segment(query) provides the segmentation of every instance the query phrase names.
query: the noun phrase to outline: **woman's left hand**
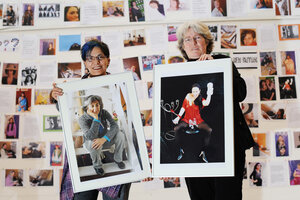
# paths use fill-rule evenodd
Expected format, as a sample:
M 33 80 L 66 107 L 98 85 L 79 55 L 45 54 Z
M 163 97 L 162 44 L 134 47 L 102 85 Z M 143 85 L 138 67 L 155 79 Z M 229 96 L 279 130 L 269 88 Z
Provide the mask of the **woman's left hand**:
M 213 60 L 213 57 L 209 54 L 203 54 L 199 57 L 198 61 L 209 60 Z
M 92 148 L 94 149 L 98 149 L 96 150 L 100 149 L 107 140 L 104 138 L 96 138 L 98 139 L 94 139 L 93 141 Z

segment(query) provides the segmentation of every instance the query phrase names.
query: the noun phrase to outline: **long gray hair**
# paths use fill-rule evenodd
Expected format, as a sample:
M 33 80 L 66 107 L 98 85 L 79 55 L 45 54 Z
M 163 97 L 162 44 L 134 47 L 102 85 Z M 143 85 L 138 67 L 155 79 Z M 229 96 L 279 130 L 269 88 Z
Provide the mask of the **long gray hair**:
M 89 95 L 89 96 L 85 98 L 84 104 L 83 107 L 83 111 L 86 112 L 88 108 L 88 106 L 92 104 L 93 102 L 98 101 L 100 105 L 100 113 L 103 108 L 103 102 L 101 97 L 97 95 Z

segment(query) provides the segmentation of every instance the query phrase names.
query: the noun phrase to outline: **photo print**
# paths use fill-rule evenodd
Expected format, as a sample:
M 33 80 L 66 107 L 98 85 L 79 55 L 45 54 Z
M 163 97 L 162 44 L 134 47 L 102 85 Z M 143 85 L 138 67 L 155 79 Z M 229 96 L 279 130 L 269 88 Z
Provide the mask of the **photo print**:
M 45 158 L 46 156 L 46 142 L 37 142 L 31 141 L 33 142 L 27 142 L 23 141 L 22 148 L 22 157 L 23 159 L 34 158 Z
M 90 36 L 85 36 L 84 39 L 85 43 L 92 40 L 96 40 L 101 41 L 101 35 L 88 35 Z
M 4 4 L 3 11 L 3 26 L 18 26 L 19 18 L 19 12 L 18 5 L 16 4 Z
M 166 11 L 169 12 L 180 11 L 184 10 L 188 10 L 189 8 L 189 2 L 190 4 L 189 0 L 167 0 L 165 1 Z
M 296 9 L 300 8 L 300 0 L 295 0 L 295 8 L 298 8 Z
M 280 98 L 281 99 L 295 99 L 297 98 L 296 87 L 295 77 L 293 76 L 287 76 L 283 77 L 278 77 L 279 84 Z
M 275 82 L 275 77 L 270 76 L 268 77 L 259 77 L 259 82 L 260 96 L 260 100 L 263 101 L 267 101 L 276 100 Z
M 50 166 L 62 166 L 63 160 L 63 142 L 50 142 Z
M 152 139 L 148 139 L 150 140 L 146 140 L 146 143 L 148 155 L 149 159 L 152 159 Z
M 3 63 L 2 80 L 2 85 L 17 85 L 18 79 L 18 72 L 19 64 L 17 63 Z
M 35 64 L 31 63 L 25 63 L 21 65 L 20 70 L 20 76 L 21 86 L 36 86 L 37 76 L 37 66 Z
M 124 47 L 134 46 L 145 45 L 146 45 L 145 35 L 145 31 L 144 29 L 141 29 L 137 30 L 132 30 L 124 31 L 123 34 L 123 39 Z
M 3 14 L 3 4 L 1 2 L 0 7 L 0 20 L 2 20 Z
M 237 26 L 235 25 L 221 25 L 221 48 L 230 49 L 236 49 L 237 47 Z
M 76 5 L 68 5 L 70 6 L 65 6 L 64 11 L 64 22 L 72 23 L 73 22 L 80 22 L 80 7 Z
M 290 185 L 300 185 L 300 160 L 290 160 L 289 163 L 289 169 L 290 181 Z
M 82 191 L 124 183 L 140 180 L 149 176 L 150 170 L 144 135 L 135 92 L 133 79 L 131 73 L 118 74 L 77 81 L 73 81 L 69 83 L 64 83 L 58 86 L 63 88 L 65 95 L 59 98 L 59 101 L 65 132 L 66 149 L 73 183 L 74 191 Z M 96 140 L 100 142 L 95 150 L 92 146 Z
M 286 118 L 286 104 L 284 103 L 262 103 L 261 106 L 261 113 L 262 119 L 267 120 L 285 120 Z
M 152 110 L 141 110 L 141 114 L 142 124 L 144 126 L 152 126 Z
M 5 185 L 6 187 L 19 186 L 23 186 L 24 178 L 24 171 L 21 169 L 6 169 L 5 172 Z
M 164 20 L 165 18 L 165 10 L 164 1 L 162 0 L 146 0 L 145 2 L 146 10 L 147 8 L 146 17 L 147 21 L 155 21 Z
M 167 26 L 168 32 L 168 41 L 170 42 L 177 41 L 176 33 L 178 26 L 172 26 L 174 25 L 170 26 L 169 25 Z
M 257 52 L 233 52 L 232 59 L 238 70 L 239 69 L 257 69 L 257 67 L 259 64 L 259 62 Z M 229 57 L 231 55 L 227 55 L 223 53 L 215 53 L 214 55 L 222 54 Z
M 260 52 L 260 61 L 261 75 L 264 76 L 273 75 L 277 75 L 276 57 L 276 52 L 274 51 L 270 52 Z
M 24 3 L 23 5 L 22 22 L 22 26 L 34 26 L 35 14 L 35 5 L 31 3 L 30 4 L 28 3 Z
M 151 99 L 153 98 L 153 82 L 147 82 L 148 94 L 148 98 Z
M 294 147 L 296 148 L 300 148 L 300 131 L 295 131 L 293 132 L 294 140 Z
M 148 56 L 144 56 L 140 57 L 142 58 L 143 71 L 148 71 L 153 69 L 154 65 L 158 65 L 165 64 L 165 56 L 163 55 L 152 55 Z
M 279 40 L 281 41 L 288 40 L 299 40 L 300 38 L 299 34 L 300 26 L 299 24 L 291 24 L 287 25 L 278 25 Z
M 275 2 L 275 14 L 278 16 L 286 16 L 291 15 L 291 13 L 290 0 L 274 0 Z
M 208 25 L 208 27 L 213 37 L 215 42 L 218 40 L 218 25 Z
M 54 184 L 54 180 L 53 175 L 54 173 L 52 169 L 50 170 L 43 169 L 43 170 L 32 169 L 30 170 L 29 171 L 29 180 L 30 186 L 36 187 L 37 186 L 53 186 Z
M 153 170 L 154 176 L 164 176 L 168 177 L 185 176 L 204 176 L 215 176 L 222 173 L 230 173 L 231 163 L 230 154 L 232 146 L 228 145 L 230 135 L 229 131 L 233 124 L 227 124 L 225 118 L 231 119 L 232 115 L 229 110 L 225 111 L 230 105 L 228 93 L 231 91 L 225 81 L 229 78 L 227 73 L 231 70 L 232 64 L 230 59 L 224 59 L 211 62 L 204 62 L 205 67 L 200 67 L 201 63 L 186 63 L 167 65 L 155 68 L 154 77 L 156 88 L 154 87 L 156 96 L 154 100 L 154 133 L 158 134 L 153 136 L 154 161 Z M 208 68 L 208 65 L 210 70 L 203 70 Z M 222 169 L 218 168 L 222 165 Z M 224 93 L 225 90 L 229 92 Z
M 104 18 L 111 17 L 123 17 L 124 15 L 124 0 L 103 0 L 102 4 L 103 6 L 103 16 Z
M 179 55 L 171 55 L 173 56 L 169 56 L 168 60 L 168 64 L 177 63 L 181 63 L 185 61 L 184 57 L 183 57 Z
M 41 19 L 56 19 L 60 18 L 60 4 L 46 3 L 41 3 L 39 4 L 38 13 L 38 17 Z
M 276 157 L 290 156 L 289 155 L 289 142 L 288 131 L 276 131 L 274 135 L 275 141 Z
M 253 151 L 253 157 L 269 157 L 270 155 L 270 143 L 269 134 L 267 133 L 253 133 L 252 135 L 255 142 L 255 144 L 252 149 Z
M 250 9 L 272 9 L 273 7 L 273 0 L 250 0 Z
M 0 141 L 0 159 L 9 159 L 18 157 L 16 156 L 17 152 L 16 153 L 17 146 L 16 142 L 6 141 Z
M 178 177 L 174 178 L 170 178 L 170 179 L 165 181 L 164 179 L 163 183 L 164 181 L 164 188 L 174 188 L 179 187 L 181 186 L 180 182 L 180 178 Z
M 127 71 L 131 71 L 133 76 L 135 82 L 136 81 L 141 80 L 141 75 L 139 65 L 138 57 L 133 57 L 131 58 L 124 58 L 123 61 L 124 70 Z
M 62 124 L 61 119 L 59 115 L 43 115 L 43 132 L 60 132 L 64 131 L 62 129 Z
M 4 128 L 5 138 L 8 139 L 18 139 L 19 137 L 19 126 L 20 120 L 19 115 L 5 115 L 5 121 L 4 125 L 5 129 Z
M 78 51 L 80 50 L 81 42 L 81 35 L 60 35 L 59 38 L 59 51 L 63 52 L 68 51 Z
M 256 103 L 241 103 L 241 106 L 242 112 L 244 116 L 246 122 L 249 128 L 254 128 L 259 126 L 258 117 L 258 104 Z
M 226 17 L 227 15 L 227 11 L 226 0 L 211 0 L 211 16 L 214 17 Z
M 280 52 L 281 58 L 281 66 L 282 66 L 281 70 L 281 74 L 284 75 L 289 75 L 296 74 L 296 60 L 295 51 L 282 51 Z
M 130 22 L 136 22 L 145 21 L 145 15 L 144 4 L 144 0 L 128 0 L 129 10 L 129 18 Z
M 68 63 L 58 63 L 58 78 L 81 78 L 81 62 L 70 62 Z
M 257 42 L 256 37 L 257 36 L 256 29 L 252 28 L 247 28 L 249 29 L 240 29 L 240 42 L 241 46 L 257 46 Z
M 39 55 L 42 56 L 56 55 L 56 39 L 54 38 L 52 39 L 40 39 L 40 48 Z
M 16 93 L 16 111 L 19 112 L 24 112 L 31 111 L 31 105 L 32 89 L 30 88 L 17 88 Z M 49 94 L 48 95 L 49 97 Z
M 250 186 L 255 187 L 267 186 L 266 185 L 267 182 L 266 177 L 266 162 L 250 162 L 248 163 L 249 177 L 248 175 L 249 179 Z
M 34 96 L 34 105 L 47 105 L 54 104 L 50 101 L 50 97 L 49 95 L 51 91 L 51 89 L 35 89 Z

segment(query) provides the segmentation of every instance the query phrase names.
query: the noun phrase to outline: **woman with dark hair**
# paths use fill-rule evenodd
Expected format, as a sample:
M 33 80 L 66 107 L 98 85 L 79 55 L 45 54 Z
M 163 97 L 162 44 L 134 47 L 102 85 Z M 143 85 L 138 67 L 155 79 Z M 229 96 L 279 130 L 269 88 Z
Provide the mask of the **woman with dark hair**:
M 99 191 L 101 191 L 103 200 L 112 200 L 110 199 L 119 200 L 127 200 L 129 196 L 129 192 L 131 183 L 113 186 L 99 189 L 76 193 L 74 195 L 72 188 L 72 183 L 68 164 L 67 159 L 65 159 L 60 195 L 60 200 L 97 200 Z M 109 65 L 110 61 L 110 54 L 108 46 L 104 43 L 100 41 L 96 40 L 91 40 L 84 44 L 81 49 L 81 57 L 84 63 L 87 73 L 81 78 L 83 79 L 97 77 L 99 76 L 108 75 L 107 69 Z M 55 82 L 53 85 L 53 89 L 50 94 L 51 101 L 55 103 L 58 109 L 57 97 L 63 95 L 63 89 L 56 87 Z
M 5 131 L 7 140 L 8 139 L 13 139 L 17 138 L 17 127 L 14 121 L 14 118 L 12 117 L 10 117 L 7 125 Z
M 131 1 L 131 8 L 132 20 L 130 20 L 136 22 L 141 21 L 145 21 L 145 20 L 141 11 L 137 6 L 136 1 Z
M 267 8 L 267 6 L 264 0 L 257 0 L 256 5 L 255 3 L 255 8 L 259 9 L 266 8 Z
M 28 104 L 27 99 L 25 95 L 25 92 L 21 92 L 21 95 L 18 99 L 18 109 L 19 113 L 21 111 L 27 111 L 28 109 Z
M 8 76 L 3 76 L 2 80 L 2 84 L 15 85 L 17 85 L 17 78 L 16 80 L 15 75 L 17 72 L 17 66 L 14 64 L 11 63 L 7 64 L 7 65 L 5 69 L 5 74 Z
M 173 121 L 174 124 L 179 124 L 174 128 L 175 132 L 175 139 L 176 143 L 179 147 L 180 154 L 176 160 L 180 160 L 183 156 L 184 152 L 184 147 L 191 144 L 187 141 L 188 139 L 186 134 L 197 134 L 202 137 L 205 133 L 206 134 L 204 138 L 203 148 L 201 148 L 201 152 L 199 152 L 199 156 L 204 162 L 208 162 L 205 155 L 205 149 L 207 148 L 210 136 L 212 130 L 205 121 L 201 118 L 200 110 L 209 105 L 211 100 L 211 96 L 213 93 L 213 84 L 208 82 L 207 87 L 207 97 L 208 98 L 204 99 L 201 94 L 200 84 L 196 83 L 192 85 L 191 93 L 187 94 L 183 102 L 182 107 L 177 117 Z M 204 133 L 198 134 L 201 129 L 205 131 Z M 186 130 L 187 127 L 190 127 L 190 130 Z M 185 112 L 183 119 L 182 117 Z M 180 118 L 182 120 L 179 122 Z
M 30 74 L 26 76 L 24 83 L 25 86 L 30 86 L 34 84 L 34 82 L 32 78 L 31 74 Z
M 254 166 L 254 168 L 249 178 L 250 178 L 253 184 L 257 186 L 262 186 L 261 170 L 261 166 L 262 167 L 260 163 L 256 163 Z
M 66 6 L 64 12 L 64 20 L 65 22 L 72 21 L 80 21 L 80 12 L 79 7 L 75 6 Z
M 256 34 L 254 30 L 248 29 L 244 29 L 243 31 L 242 29 L 241 38 L 241 45 L 244 46 L 255 46 L 257 45 L 256 40 Z

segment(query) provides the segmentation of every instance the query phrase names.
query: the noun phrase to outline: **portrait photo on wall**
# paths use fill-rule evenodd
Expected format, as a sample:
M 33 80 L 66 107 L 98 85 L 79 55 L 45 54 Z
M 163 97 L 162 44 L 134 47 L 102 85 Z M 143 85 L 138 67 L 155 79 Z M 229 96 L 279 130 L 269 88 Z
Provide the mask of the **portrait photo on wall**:
M 230 49 L 236 49 L 237 47 L 237 26 L 235 25 L 221 25 L 221 48 Z
M 35 5 L 31 3 L 30 4 L 26 3 L 25 2 L 22 6 L 23 11 L 22 14 L 22 26 L 34 26 L 35 14 Z
M 124 183 L 140 180 L 150 176 L 150 170 L 147 151 L 140 114 L 138 106 L 132 73 L 124 73 L 65 83 L 59 85 L 64 91 L 64 95 L 59 98 L 60 111 L 62 116 L 67 155 L 68 158 L 73 186 L 74 192 L 89 190 Z
M 266 168 L 267 170 L 266 162 L 249 162 L 248 165 L 248 170 L 249 176 L 248 174 L 249 180 L 249 182 L 250 186 L 254 187 L 258 187 L 265 186 L 267 185 L 267 181 Z
M 296 86 L 295 77 L 293 76 L 287 76 L 283 77 L 278 77 L 279 84 L 280 98 L 281 99 L 296 99 L 297 97 Z
M 17 148 L 17 144 L 16 142 L 6 141 L 0 141 L 0 159 L 6 159 L 17 158 L 17 154 L 16 150 Z
M 259 127 L 258 114 L 258 104 L 256 103 L 241 103 L 241 106 L 240 106 L 246 122 L 249 128 L 252 128 Z
M 60 18 L 60 4 L 48 3 L 40 3 L 39 6 L 38 11 L 38 15 L 39 19 L 56 19 Z
M 291 15 L 291 11 L 290 0 L 274 0 L 275 2 L 275 14 L 278 16 L 286 16 Z
M 232 106 L 232 92 L 230 75 L 231 69 L 231 60 L 226 59 L 201 62 L 174 64 L 160 66 L 154 68 L 154 125 L 153 145 L 154 153 L 154 166 L 153 170 L 154 176 L 207 176 L 225 176 L 232 173 L 232 137 L 232 124 L 229 119 L 233 119 L 232 110 L 228 109 Z
M 38 89 L 36 88 L 34 92 L 34 105 L 49 105 L 54 104 L 50 101 L 50 97 L 49 95 L 51 91 L 51 89 Z
M 5 115 L 5 121 L 4 125 L 5 129 L 4 128 L 5 138 L 8 139 L 18 139 L 19 137 L 19 115 Z
M 147 71 L 152 70 L 154 65 L 166 64 L 165 63 L 165 56 L 163 55 L 151 55 L 149 56 L 142 56 L 142 61 L 143 71 Z
M 133 77 L 134 81 L 142 80 L 141 79 L 141 75 L 140 70 L 138 57 L 133 57 L 129 58 L 124 58 L 123 61 L 123 66 L 125 71 L 129 71 L 132 72 Z
M 256 38 L 257 32 L 256 34 L 256 29 L 252 28 L 247 28 L 249 29 L 240 29 L 240 42 L 241 46 L 257 46 L 257 42 Z
M 40 48 L 39 55 L 42 56 L 56 55 L 56 39 L 54 38 L 52 39 L 40 39 Z
M 251 0 L 249 1 L 250 7 L 250 9 L 272 9 L 273 7 L 273 0 Z
M 145 0 L 146 16 L 147 21 L 155 21 L 164 20 L 165 18 L 165 4 L 164 6 L 165 1 L 163 0 Z
M 50 166 L 62 166 L 63 162 L 63 142 L 50 142 Z
M 62 124 L 61 119 L 59 115 L 43 115 L 43 132 L 60 132 L 64 131 L 62 129 Z
M 17 85 L 18 79 L 18 72 L 19 64 L 17 63 L 3 63 L 2 78 L 2 84 L 5 85 Z
M 58 63 L 58 78 L 62 78 L 66 79 L 67 78 L 81 78 L 81 62 L 71 62 L 67 63 Z
M 188 10 L 190 7 L 189 3 L 191 2 L 188 0 L 166 0 L 165 3 L 166 11 L 169 12 L 179 11 Z
M 39 186 L 53 186 L 54 184 L 54 180 L 53 175 L 54 173 L 52 169 L 47 170 L 43 169 L 43 170 L 32 169 L 28 171 L 29 175 L 29 180 L 30 186 L 34 186 L 32 187 Z
M 70 6 L 65 6 L 64 11 L 64 22 L 70 23 L 74 22 L 76 23 L 80 22 L 80 7 L 76 5 L 68 5 Z
M 300 185 L 300 160 L 289 160 L 289 169 L 290 181 L 290 185 Z
M 2 20 L 3 14 L 3 4 L 0 4 L 0 20 Z
M 144 126 L 152 126 L 152 110 L 141 110 L 141 114 L 142 124 Z
M 124 17 L 124 0 L 103 0 L 102 4 L 103 8 L 103 16 L 104 18 L 111 17 Z
M 275 143 L 275 147 L 276 157 L 290 156 L 289 155 L 289 145 L 290 147 L 289 140 L 288 131 L 276 131 L 274 135 Z
M 144 4 L 144 0 L 128 0 L 129 10 L 129 18 L 130 22 L 136 22 L 145 21 L 145 15 Z
M 34 158 L 45 158 L 46 156 L 46 142 L 41 142 L 27 141 L 23 141 L 22 146 L 22 157 L 23 159 Z
M 271 154 L 270 148 L 271 150 L 270 141 L 269 133 L 253 133 L 252 135 L 255 142 L 255 144 L 252 149 L 253 151 L 253 157 L 269 157 Z
M 226 17 L 227 15 L 227 9 L 226 0 L 211 0 L 211 16 L 214 17 Z
M 285 120 L 286 118 L 286 107 L 287 107 L 285 103 L 262 103 L 261 106 L 261 116 L 263 120 Z
M 19 12 L 18 5 L 16 4 L 4 4 L 3 9 L 3 21 L 2 26 L 18 26 L 19 22 Z
M 298 24 L 291 24 L 287 25 L 278 25 L 279 39 L 279 40 L 283 41 L 286 40 L 299 40 L 300 38 L 299 33 L 300 29 L 300 25 Z
M 282 51 L 280 52 L 281 60 L 281 74 L 283 75 L 287 75 L 296 74 L 296 60 L 295 51 Z
M 260 61 L 261 75 L 264 76 L 273 75 L 277 75 L 276 57 L 276 52 L 274 51 L 272 52 L 260 52 Z
M 178 26 L 167 26 L 168 32 L 168 41 L 170 42 L 177 41 L 176 33 Z
M 24 178 L 24 171 L 21 169 L 5 169 L 5 185 L 6 187 L 17 186 L 23 186 Z
M 36 64 L 27 63 L 26 65 L 24 62 L 24 64 L 20 66 L 20 76 L 19 80 L 21 81 L 21 86 L 34 86 L 36 85 L 37 77 L 37 68 Z
M 32 89 L 30 88 L 17 88 L 16 91 L 16 111 L 19 112 L 24 112 L 31 111 L 31 105 Z
M 267 77 L 259 77 L 259 82 L 260 96 L 260 100 L 263 101 L 269 101 L 276 100 L 275 80 L 275 77 L 271 76 Z
M 294 141 L 294 148 L 300 148 L 300 131 L 293 131 Z
M 123 39 L 124 47 L 134 46 L 145 45 L 146 45 L 145 32 L 145 30 L 144 29 L 140 29 L 138 30 L 128 30 L 123 32 Z
M 81 35 L 60 35 L 59 38 L 59 51 L 63 52 L 66 51 L 78 51 L 80 50 L 81 42 Z
M 217 41 L 218 39 L 218 25 L 208 25 L 208 27 L 214 39 L 214 41 Z

